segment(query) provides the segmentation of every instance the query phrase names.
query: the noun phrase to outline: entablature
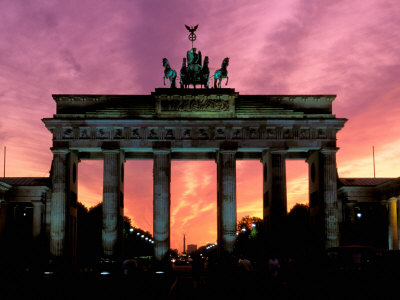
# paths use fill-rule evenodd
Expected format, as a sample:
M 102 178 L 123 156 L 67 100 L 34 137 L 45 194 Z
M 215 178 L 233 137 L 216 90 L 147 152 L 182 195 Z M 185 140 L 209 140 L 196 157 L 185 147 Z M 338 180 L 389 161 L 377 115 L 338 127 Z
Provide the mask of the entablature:
M 151 121 L 147 120 L 87 120 L 83 121 L 75 120 L 43 119 L 46 126 L 53 134 L 53 140 L 164 140 L 275 140 L 311 140 L 318 139 L 323 140 L 336 139 L 336 134 L 344 125 L 346 119 L 298 120 L 259 120 L 232 120 L 228 119 L 202 120 L 155 120 Z
M 332 113 L 332 102 L 336 96 L 332 95 L 241 95 L 233 89 L 169 89 L 159 88 L 149 95 L 72 95 L 62 94 L 52 95 L 57 105 L 55 119 L 130 119 L 134 118 L 145 119 L 173 119 L 180 118 L 199 119 L 222 118 L 236 119 L 273 118 L 279 119 L 286 118 L 300 119 L 309 118 L 336 118 Z

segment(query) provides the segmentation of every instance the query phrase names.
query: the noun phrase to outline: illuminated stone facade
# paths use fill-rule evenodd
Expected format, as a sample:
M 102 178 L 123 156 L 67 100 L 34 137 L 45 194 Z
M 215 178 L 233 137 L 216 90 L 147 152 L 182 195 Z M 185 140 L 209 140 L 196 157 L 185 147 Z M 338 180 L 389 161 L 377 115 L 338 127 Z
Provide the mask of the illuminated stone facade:
M 51 178 L 0 178 L 0 240 L 13 227 L 15 216 L 10 212 L 18 212 L 22 217 L 33 241 L 41 236 L 47 237 L 50 254 L 74 261 L 76 254 L 78 164 L 82 159 L 104 160 L 102 245 L 104 257 L 118 258 L 121 254 L 124 199 L 124 162 L 130 159 L 153 159 L 153 224 L 156 260 L 163 262 L 170 248 L 170 200 L 171 160 L 188 159 L 214 160 L 217 165 L 217 236 L 220 253 L 232 254 L 234 248 L 236 228 L 236 160 L 259 160 L 263 166 L 263 216 L 265 228 L 270 232 L 279 231 L 287 213 L 285 161 L 292 159 L 305 159 L 309 166 L 309 204 L 312 224 L 317 228 L 325 248 L 349 244 L 367 244 L 395 250 L 399 249 L 400 178 L 337 178 L 336 161 L 336 134 L 344 125 L 347 119 L 338 119 L 332 113 L 333 95 L 240 95 L 232 89 L 158 89 L 150 95 L 52 95 L 58 107 L 55 116 L 42 120 L 53 135 Z
M 344 126 L 346 119 L 336 118 L 332 113 L 333 95 L 240 95 L 233 89 L 156 89 L 151 95 L 52 95 L 58 108 L 53 118 L 44 118 L 43 122 L 53 135 L 53 192 L 51 212 L 50 252 L 56 256 L 74 255 L 76 230 L 77 164 L 86 158 L 104 160 L 103 214 L 103 245 L 104 255 L 112 257 L 120 255 L 121 225 L 123 207 L 124 161 L 131 159 L 154 159 L 153 176 L 154 180 L 153 221 L 156 260 L 163 261 L 170 247 L 170 202 L 171 160 L 188 159 L 204 159 L 215 160 L 217 164 L 217 204 L 218 244 L 222 253 L 232 254 L 234 245 L 236 229 L 236 160 L 241 159 L 259 160 L 263 164 L 264 214 L 265 227 L 269 230 L 279 227 L 287 211 L 285 159 L 304 159 L 310 163 L 310 191 L 312 195 L 312 211 L 317 225 L 321 227 L 325 247 L 339 246 L 339 215 L 337 199 L 336 146 L 336 134 Z

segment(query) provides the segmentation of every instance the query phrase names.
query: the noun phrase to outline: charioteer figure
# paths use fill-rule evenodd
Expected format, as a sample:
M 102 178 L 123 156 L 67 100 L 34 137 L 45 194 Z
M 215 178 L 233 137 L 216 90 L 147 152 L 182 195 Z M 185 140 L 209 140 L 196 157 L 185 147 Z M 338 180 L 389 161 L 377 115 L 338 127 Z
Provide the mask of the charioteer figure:
M 186 58 L 184 58 L 180 74 L 180 80 L 181 88 L 187 88 L 192 84 L 194 89 L 199 84 L 206 88 L 210 87 L 208 82 L 209 78 L 208 57 L 205 57 L 203 63 L 202 57 L 202 53 L 193 47 L 193 43 L 196 39 L 195 31 L 197 30 L 198 26 L 190 27 L 186 25 L 185 26 L 189 32 L 188 38 L 192 43 L 192 47 L 186 54 Z
M 209 88 L 209 76 L 210 78 L 209 59 L 206 55 L 203 62 L 202 57 L 202 53 L 193 47 L 193 43 L 196 39 L 195 31 L 197 30 L 198 26 L 190 27 L 186 25 L 185 26 L 189 32 L 188 38 L 192 43 L 192 47 L 186 54 L 182 61 L 182 66 L 179 74 L 180 76 L 180 88 L 188 88 L 191 84 L 195 89 L 197 84 L 205 88 Z M 225 58 L 222 63 L 221 68 L 214 73 L 214 88 L 221 88 L 221 80 L 226 77 L 226 86 L 228 82 L 227 69 L 229 62 L 229 58 Z M 168 60 L 164 59 L 163 64 L 165 68 L 164 75 L 164 86 L 165 84 L 165 79 L 169 79 L 171 84 L 171 88 L 175 87 L 176 72 L 170 66 Z

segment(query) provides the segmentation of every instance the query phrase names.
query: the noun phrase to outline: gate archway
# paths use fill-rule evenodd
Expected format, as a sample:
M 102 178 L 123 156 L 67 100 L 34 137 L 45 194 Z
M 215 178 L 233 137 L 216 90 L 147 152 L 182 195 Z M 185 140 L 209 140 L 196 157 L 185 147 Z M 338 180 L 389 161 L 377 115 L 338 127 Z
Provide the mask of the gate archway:
M 222 253 L 232 254 L 236 235 L 236 159 L 251 159 L 260 160 L 263 166 L 263 219 L 266 228 L 272 231 L 277 228 L 287 213 L 285 159 L 306 159 L 309 165 L 310 208 L 313 221 L 319 229 L 326 248 L 339 246 L 336 156 L 336 134 L 344 126 L 346 119 L 336 117 L 332 112 L 333 95 L 241 95 L 233 89 L 157 89 L 149 95 L 52 95 L 58 108 L 53 118 L 44 118 L 43 122 L 53 135 L 53 161 L 50 239 L 50 253 L 56 256 L 73 256 L 76 245 L 76 226 L 77 164 L 84 159 L 104 159 L 103 202 L 103 253 L 111 257 L 118 257 L 121 251 L 122 223 L 124 200 L 124 161 L 131 159 L 153 159 L 153 225 L 156 261 L 164 261 L 170 248 L 170 199 L 171 159 L 212 159 L 217 163 L 217 211 L 218 245 Z

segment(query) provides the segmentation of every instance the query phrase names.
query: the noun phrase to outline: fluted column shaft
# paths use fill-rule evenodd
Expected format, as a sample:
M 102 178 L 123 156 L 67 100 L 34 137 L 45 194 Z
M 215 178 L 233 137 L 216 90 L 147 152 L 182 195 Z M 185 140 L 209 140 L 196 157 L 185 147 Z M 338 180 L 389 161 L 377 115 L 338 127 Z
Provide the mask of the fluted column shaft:
M 33 223 L 32 230 L 33 238 L 35 239 L 39 237 L 41 232 L 42 223 L 43 203 L 40 201 L 32 201 L 33 207 Z
M 286 167 L 285 162 L 286 154 L 286 150 L 274 150 L 272 151 L 266 150 L 262 152 L 263 174 L 263 213 L 264 225 L 266 230 L 275 232 L 282 227 L 285 218 L 287 214 L 287 204 L 286 181 Z
M 55 256 L 63 256 L 66 237 L 67 199 L 67 160 L 68 150 L 53 150 L 53 160 L 52 191 L 51 214 L 50 237 L 50 253 Z
M 322 154 L 323 166 L 323 180 L 322 184 L 323 194 L 324 216 L 324 228 L 325 248 L 335 247 L 339 246 L 339 222 L 338 218 L 339 214 L 337 196 L 337 181 L 336 158 L 336 153 L 337 149 L 323 149 L 319 152 Z
M 388 246 L 389 250 L 399 250 L 398 221 L 398 207 L 397 198 L 392 197 L 394 198 L 391 198 L 387 201 L 388 205 L 388 212 L 389 222 L 388 231 Z
M 104 163 L 103 186 L 103 215 L 102 238 L 103 253 L 107 256 L 119 256 L 119 250 L 120 240 L 122 237 L 121 226 L 122 218 L 120 208 L 120 204 L 122 195 L 121 190 L 122 181 L 121 176 L 121 155 L 120 150 L 103 150 Z
M 399 206 L 400 197 L 397 197 L 396 200 L 396 207 L 397 219 L 395 225 L 396 223 L 397 231 L 397 235 L 396 233 L 397 239 L 397 244 L 396 242 L 397 247 L 396 250 L 399 250 L 400 248 L 400 224 L 399 220 L 400 210 L 400 204 Z
M 168 252 L 170 248 L 170 192 L 171 170 L 171 158 L 169 149 L 154 149 L 153 152 L 154 156 L 153 171 L 153 229 L 155 258 L 157 262 L 163 262 L 167 257 Z
M 218 189 L 217 194 L 218 236 L 218 244 L 220 249 L 225 253 L 232 254 L 234 249 L 236 236 L 236 218 L 237 220 L 236 211 L 236 150 L 220 150 L 217 155 L 217 181 Z

